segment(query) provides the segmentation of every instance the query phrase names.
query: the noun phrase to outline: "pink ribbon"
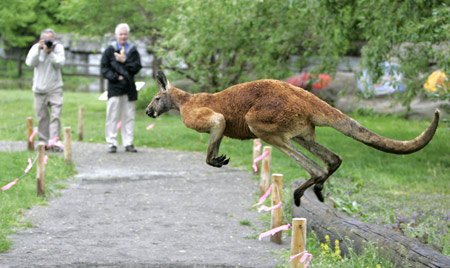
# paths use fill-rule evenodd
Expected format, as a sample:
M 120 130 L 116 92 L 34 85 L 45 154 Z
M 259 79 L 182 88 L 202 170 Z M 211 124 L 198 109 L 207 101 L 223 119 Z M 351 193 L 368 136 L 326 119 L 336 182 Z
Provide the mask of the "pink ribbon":
M 46 147 L 48 150 L 50 147 L 51 146 L 59 140 L 59 136 L 56 137 L 48 142 L 47 146 Z
M 258 212 L 260 212 L 264 210 L 265 211 L 270 211 L 281 207 L 282 203 L 283 202 L 279 202 L 277 205 L 270 207 L 264 206 L 266 205 L 261 206 L 258 210 Z
M 29 173 L 27 172 L 32 168 L 33 164 L 31 158 L 28 158 L 28 165 L 24 171 L 25 173 Z
M 260 141 L 259 143 L 259 139 L 258 141 L 256 138 L 255 143 L 257 145 L 255 149 L 255 151 L 256 151 L 260 152 L 261 150 L 262 145 Z
M 149 130 L 154 127 L 154 123 L 151 124 L 146 127 L 146 130 Z
M 269 154 L 269 151 L 264 152 L 262 155 L 261 155 L 253 160 L 253 166 L 254 172 L 257 172 L 258 168 L 256 164 L 256 163 L 260 161 L 264 158 Z
M 121 127 L 122 123 L 120 120 L 117 124 L 116 128 L 117 126 L 117 130 L 118 129 Z
M 17 183 L 18 179 L 17 177 L 15 180 L 9 183 L 1 188 L 3 192 L 4 191 L 5 191 L 12 187 L 13 185 Z
M 43 161 L 45 165 L 48 163 L 47 161 L 49 157 L 47 156 L 49 155 L 45 155 Z
M 260 205 L 265 201 L 270 194 L 272 189 L 273 185 L 270 185 L 270 186 L 263 196 L 261 196 L 258 202 L 259 203 L 254 204 L 253 207 Z
M 304 251 L 300 253 L 293 256 L 291 256 L 289 261 L 291 262 L 296 258 L 303 254 L 299 261 L 301 263 L 305 263 L 306 259 L 309 257 L 308 261 L 305 265 L 305 268 L 307 268 L 308 267 L 313 256 L 313 255 L 307 252 L 308 251 Z
M 29 138 L 29 142 L 33 142 L 35 134 L 36 135 L 38 131 L 37 129 L 33 131 Z
M 270 235 L 274 236 L 273 235 L 279 232 L 284 230 L 288 230 L 290 228 L 290 224 L 286 224 L 288 225 L 283 225 L 279 227 L 275 228 L 260 234 L 258 239 L 261 240 L 265 237 Z

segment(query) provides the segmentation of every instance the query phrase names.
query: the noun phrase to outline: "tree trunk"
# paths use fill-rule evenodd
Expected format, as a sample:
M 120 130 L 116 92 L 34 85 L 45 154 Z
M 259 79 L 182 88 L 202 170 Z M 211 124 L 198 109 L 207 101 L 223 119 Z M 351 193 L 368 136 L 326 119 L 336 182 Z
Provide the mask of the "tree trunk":
M 430 267 L 434 268 L 443 267 L 450 267 L 450 257 L 441 254 L 435 250 L 426 246 L 412 238 L 405 237 L 401 233 L 386 229 L 374 224 L 364 223 L 337 210 L 329 207 L 317 200 L 316 196 L 310 188 L 301 199 L 301 206 L 297 207 L 293 202 L 293 218 L 302 217 L 308 219 L 308 231 L 313 230 L 321 240 L 325 241 L 324 236 L 329 234 L 331 241 L 340 240 L 341 250 L 344 254 L 348 253 L 347 243 L 342 239 L 348 237 L 352 242 L 350 246 L 358 253 L 362 252 L 367 242 L 371 242 L 379 248 L 381 255 L 390 259 L 399 267 Z

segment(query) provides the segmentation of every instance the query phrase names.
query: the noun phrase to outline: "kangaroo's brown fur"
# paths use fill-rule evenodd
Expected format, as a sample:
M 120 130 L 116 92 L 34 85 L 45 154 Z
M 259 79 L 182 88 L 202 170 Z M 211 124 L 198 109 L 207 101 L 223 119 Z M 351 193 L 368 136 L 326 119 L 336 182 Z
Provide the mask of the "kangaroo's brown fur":
M 206 160 L 207 164 L 217 167 L 228 164 L 229 159 L 224 156 L 218 156 L 221 141 L 224 136 L 240 140 L 259 138 L 277 148 L 290 157 L 307 170 L 312 177 L 296 189 L 294 193 L 294 201 L 298 205 L 305 190 L 312 185 L 318 198 L 323 201 L 321 191 L 324 183 L 328 178 L 340 165 L 342 161 L 340 157 L 315 141 L 315 126 L 329 126 L 367 145 L 382 151 L 398 154 L 407 154 L 415 152 L 427 145 L 434 135 L 439 122 L 439 111 L 436 110 L 434 120 L 426 130 L 415 139 L 408 141 L 399 141 L 386 138 L 372 132 L 363 127 L 359 123 L 307 91 L 281 81 L 267 79 L 235 85 L 218 93 L 212 94 L 205 93 L 191 94 L 171 86 L 163 72 L 158 72 L 157 80 L 160 90 L 148 106 L 146 112 L 150 117 L 156 117 L 170 109 L 176 109 L 180 111 L 183 123 L 188 127 L 201 132 L 210 133 L 210 137 Z M 291 139 L 323 161 L 327 167 L 324 168 L 306 156 L 292 144 Z

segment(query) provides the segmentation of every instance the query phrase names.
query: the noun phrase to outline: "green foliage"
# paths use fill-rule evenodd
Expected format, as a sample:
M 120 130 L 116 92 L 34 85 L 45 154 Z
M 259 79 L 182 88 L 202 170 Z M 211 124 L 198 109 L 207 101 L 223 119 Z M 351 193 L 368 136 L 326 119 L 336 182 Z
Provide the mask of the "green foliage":
M 450 15 L 450 7 L 443 1 L 397 1 L 393 2 L 387 0 L 379 1 L 359 0 L 360 16 L 358 25 L 364 33 L 364 38 L 368 41 L 366 46 L 362 49 L 363 65 L 375 73 L 380 74 L 379 64 L 384 61 L 397 61 L 400 65 L 400 71 L 409 90 L 398 95 L 404 104 L 409 104 L 412 99 L 419 94 L 427 76 L 435 69 L 440 69 L 448 74 L 450 73 L 450 47 L 448 43 L 450 39 L 450 25 L 448 19 Z
M 283 1 L 269 0 L 260 1 L 246 0 L 239 1 L 185 0 L 175 1 L 133 0 L 129 1 L 109 0 L 90 1 L 86 0 L 71 1 L 46 0 L 17 1 L 5 0 L 0 3 L 0 31 L 7 45 L 14 47 L 26 47 L 44 27 L 53 27 L 82 35 L 102 35 L 113 32 L 115 25 L 125 21 L 131 25 L 132 36 L 149 38 L 149 49 L 161 57 L 157 57 L 154 66 L 156 70 L 160 65 L 196 82 L 197 90 L 215 92 L 237 83 L 260 78 L 286 78 L 290 73 L 290 55 L 299 55 L 298 68 L 315 65 L 315 71 L 332 73 L 343 55 L 362 55 L 363 68 L 368 68 L 376 77 L 381 74 L 380 63 L 386 61 L 398 62 L 408 89 L 396 96 L 406 105 L 422 91 L 422 86 L 427 76 L 436 68 L 450 74 L 450 28 L 449 24 L 450 8 L 446 2 L 441 0 L 424 1 L 408 0 L 402 1 L 346 0 L 342 1 L 332 0 Z M 449 94 L 436 96 L 446 101 Z M 103 16 L 106 8 L 109 16 Z
M 26 47 L 39 36 L 40 32 L 46 28 L 58 26 L 60 22 L 55 18 L 59 11 L 60 0 L 45 0 L 41 1 L 37 0 L 4 0 L 0 2 L 0 32 L 4 41 L 6 46 L 24 48 Z
M 363 245 L 364 249 L 360 254 L 356 253 L 349 238 L 343 238 L 340 240 L 331 241 L 328 235 L 325 235 L 325 241 L 320 241 L 315 232 L 308 232 L 306 247 L 307 251 L 313 255 L 309 267 L 332 268 L 344 268 L 348 267 L 361 268 L 379 268 L 383 267 L 390 268 L 396 267 L 391 261 L 381 256 L 379 247 L 375 246 L 370 242 L 365 245 Z M 283 251 L 279 256 L 281 259 L 288 260 L 291 255 L 290 251 Z M 286 268 L 291 267 L 289 262 L 287 261 L 276 267 L 279 268 Z M 348 254 L 344 256 L 341 251 L 342 243 L 348 250 Z
M 167 19 L 166 14 L 176 5 L 174 0 L 161 1 L 143 0 L 132 0 L 128 1 L 114 0 L 99 0 L 95 1 L 85 0 L 73 1 L 63 0 L 61 6 L 61 11 L 57 17 L 66 23 L 68 29 L 82 35 L 89 35 L 102 36 L 106 33 L 114 33 L 115 26 L 120 23 L 125 22 L 129 24 L 131 29 L 131 34 L 136 37 L 151 37 L 157 35 L 159 25 L 163 23 Z M 105 11 L 109 14 L 105 17 Z
M 287 65 L 289 56 L 298 50 L 297 45 L 303 29 L 307 26 L 306 21 L 298 20 L 306 10 L 301 13 L 290 5 L 289 1 L 254 1 L 250 0 L 240 1 L 206 1 L 184 0 L 179 3 L 179 8 L 174 10 L 167 22 L 161 29 L 162 38 L 158 45 L 158 52 L 164 59 L 164 67 L 178 72 L 195 81 L 202 90 L 213 92 L 218 91 L 237 83 L 257 78 L 283 78 L 290 73 Z M 186 66 L 179 66 L 181 61 Z

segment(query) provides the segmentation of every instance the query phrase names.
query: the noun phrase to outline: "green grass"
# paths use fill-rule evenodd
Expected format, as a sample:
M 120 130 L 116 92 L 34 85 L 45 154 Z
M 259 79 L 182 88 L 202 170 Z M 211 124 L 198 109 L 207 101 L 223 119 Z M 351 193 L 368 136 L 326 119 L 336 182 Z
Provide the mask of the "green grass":
M 45 205 L 45 198 L 37 196 L 36 175 L 36 164 L 32 169 L 12 187 L 5 191 L 0 191 L 0 252 L 7 250 L 10 246 L 10 242 L 6 236 L 20 227 L 28 227 L 32 224 L 24 221 L 22 217 L 23 211 L 30 208 L 35 204 Z M 0 152 L 0 185 L 3 186 L 22 175 L 24 170 L 28 166 L 27 158 L 35 159 L 36 152 L 26 151 L 23 152 Z M 64 185 L 60 181 L 75 173 L 73 167 L 65 164 L 62 156 L 50 155 L 45 170 L 45 184 L 46 196 L 51 196 L 56 194 L 56 190 L 61 189 Z
M 334 199 L 337 206 L 366 221 L 383 225 L 387 227 L 399 230 L 409 236 L 418 237 L 437 246 L 442 253 L 450 255 L 450 239 L 448 222 L 450 211 L 447 205 L 450 201 L 450 134 L 448 121 L 442 120 L 434 138 L 428 146 L 419 152 L 409 155 L 392 155 L 377 151 L 351 139 L 332 129 L 326 128 L 317 128 L 317 141 L 339 154 L 344 160 L 342 166 L 332 177 L 326 185 L 327 200 Z M 156 89 L 152 87 L 141 93 L 137 107 L 135 131 L 135 145 L 180 150 L 206 151 L 209 135 L 198 133 L 185 127 L 178 116 L 165 115 L 153 120 L 145 115 L 145 106 Z M 65 92 L 63 112 L 61 121 L 63 126 L 71 126 L 73 138 L 77 137 L 78 107 L 84 105 L 84 140 L 90 142 L 104 142 L 105 102 L 97 100 L 99 94 Z M 0 136 L 2 140 L 26 140 L 26 116 L 34 117 L 32 91 L 0 90 Z M 362 115 L 355 114 L 351 116 L 371 130 L 387 137 L 402 140 L 412 139 L 422 132 L 428 125 L 432 119 L 414 121 L 392 116 Z M 253 141 L 241 141 L 224 138 L 219 153 L 224 153 L 231 157 L 230 165 L 243 167 L 251 171 Z M 294 162 L 274 148 L 272 159 L 272 173 L 283 173 L 285 185 L 290 186 L 307 177 L 307 173 Z M 156 126 L 148 131 L 144 128 L 152 122 Z M 289 205 L 291 199 L 284 202 Z M 292 194 L 284 194 L 289 198 Z

